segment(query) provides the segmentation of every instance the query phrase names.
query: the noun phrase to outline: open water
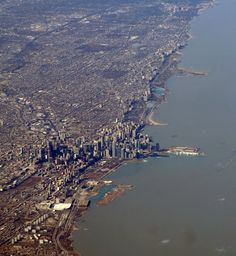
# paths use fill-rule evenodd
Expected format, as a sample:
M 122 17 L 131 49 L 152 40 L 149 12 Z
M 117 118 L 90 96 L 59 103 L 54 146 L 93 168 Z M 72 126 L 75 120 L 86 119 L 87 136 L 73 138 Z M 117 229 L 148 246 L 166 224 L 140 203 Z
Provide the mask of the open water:
M 209 75 L 205 77 L 193 76 L 174 76 L 168 82 L 169 95 L 166 103 L 162 104 L 157 114 L 157 118 L 160 122 L 168 123 L 168 126 L 147 127 L 147 132 L 164 147 L 171 146 L 196 146 L 206 153 L 206 157 L 177 157 L 148 159 L 148 162 L 141 162 L 130 163 L 122 167 L 109 177 L 117 183 L 134 185 L 134 189 L 106 206 L 101 207 L 93 206 L 79 223 L 80 229 L 73 234 L 74 246 L 85 256 L 191 256 L 236 255 L 236 86 L 236 13 L 236 0 L 221 0 L 218 5 L 206 11 L 192 21 L 192 32 L 193 38 L 183 52 L 183 60 L 180 66 L 189 67 L 198 70 L 208 71 Z

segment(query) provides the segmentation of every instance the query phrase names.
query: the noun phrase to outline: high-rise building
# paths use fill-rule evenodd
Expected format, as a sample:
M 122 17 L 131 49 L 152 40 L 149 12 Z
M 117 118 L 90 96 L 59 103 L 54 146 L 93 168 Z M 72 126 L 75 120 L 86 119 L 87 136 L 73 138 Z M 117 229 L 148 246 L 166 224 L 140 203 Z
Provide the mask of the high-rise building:
M 116 149 L 116 156 L 117 158 L 121 158 L 121 148 L 122 150 L 121 146 L 117 146 Z
M 115 139 L 112 143 L 112 156 L 114 159 L 117 155 L 116 154 L 116 142 Z
M 54 157 L 53 145 L 51 141 L 48 141 L 47 145 L 48 151 L 48 161 L 51 161 Z
M 132 138 L 134 138 L 135 139 L 137 135 L 137 129 L 135 127 L 132 131 Z
M 106 158 L 110 158 L 111 157 L 109 149 L 106 149 L 104 153 L 104 155 Z
M 121 150 L 121 157 L 119 158 L 124 159 L 125 159 L 125 148 L 122 147 Z

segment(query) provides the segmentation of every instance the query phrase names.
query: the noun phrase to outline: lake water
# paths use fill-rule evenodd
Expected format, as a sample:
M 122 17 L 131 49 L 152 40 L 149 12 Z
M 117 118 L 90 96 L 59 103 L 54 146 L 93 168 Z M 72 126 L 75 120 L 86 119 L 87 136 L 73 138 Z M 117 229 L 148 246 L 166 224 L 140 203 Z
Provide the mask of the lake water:
M 93 206 L 79 222 L 80 230 L 74 233 L 74 246 L 85 256 L 153 256 L 187 256 L 236 255 L 236 104 L 236 83 L 235 79 L 236 71 L 236 0 L 222 0 L 217 6 L 204 12 L 201 16 L 194 19 L 192 23 L 192 30 L 193 38 L 183 52 L 183 59 L 181 66 L 190 67 L 196 70 L 208 71 L 209 75 L 205 77 L 189 76 L 174 76 L 168 82 L 169 95 L 166 103 L 162 104 L 156 118 L 163 123 L 168 123 L 168 126 L 146 127 L 147 132 L 164 147 L 175 145 L 185 146 L 197 146 L 208 155 L 204 157 L 175 157 L 156 159 L 152 158 L 145 163 L 141 161 L 127 164 L 109 177 L 117 183 L 134 185 L 134 189 L 104 207 Z

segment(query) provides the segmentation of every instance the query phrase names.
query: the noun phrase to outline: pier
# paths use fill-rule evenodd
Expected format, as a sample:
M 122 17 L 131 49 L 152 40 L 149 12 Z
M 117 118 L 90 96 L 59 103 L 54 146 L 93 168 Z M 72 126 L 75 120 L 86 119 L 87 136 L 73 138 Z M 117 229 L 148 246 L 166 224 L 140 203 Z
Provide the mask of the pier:
M 208 74 L 208 72 L 204 71 L 196 71 L 190 68 L 178 67 L 178 69 L 177 69 L 179 73 L 185 74 L 189 74 L 199 76 L 207 76 Z

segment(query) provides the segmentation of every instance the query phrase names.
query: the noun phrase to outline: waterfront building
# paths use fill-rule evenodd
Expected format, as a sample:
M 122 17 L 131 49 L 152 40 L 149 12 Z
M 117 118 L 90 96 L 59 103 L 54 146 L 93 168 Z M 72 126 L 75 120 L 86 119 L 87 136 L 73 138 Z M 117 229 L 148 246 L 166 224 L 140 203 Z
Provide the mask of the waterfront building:
M 113 141 L 112 144 L 112 157 L 115 158 L 116 156 L 116 141 Z

